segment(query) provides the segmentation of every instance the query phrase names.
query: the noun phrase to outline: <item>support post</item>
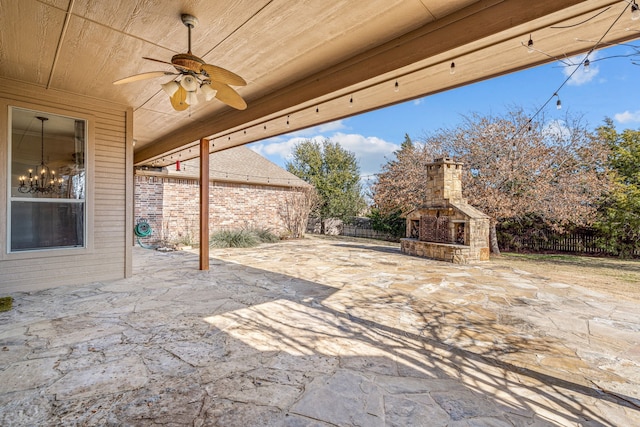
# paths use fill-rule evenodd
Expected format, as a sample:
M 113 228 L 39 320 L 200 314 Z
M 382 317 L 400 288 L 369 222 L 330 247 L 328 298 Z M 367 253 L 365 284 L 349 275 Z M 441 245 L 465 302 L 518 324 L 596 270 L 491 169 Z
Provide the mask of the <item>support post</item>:
M 209 161 L 209 139 L 202 138 L 200 141 L 200 222 L 199 226 L 200 234 L 199 238 L 200 242 L 200 251 L 199 270 L 209 270 L 209 184 L 210 180 Z

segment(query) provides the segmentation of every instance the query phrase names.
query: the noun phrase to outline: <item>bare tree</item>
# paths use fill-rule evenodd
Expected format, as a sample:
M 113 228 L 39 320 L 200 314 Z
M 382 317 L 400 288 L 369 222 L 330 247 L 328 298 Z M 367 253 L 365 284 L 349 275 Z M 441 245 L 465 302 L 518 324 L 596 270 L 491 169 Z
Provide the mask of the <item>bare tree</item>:
M 400 149 L 394 152 L 395 157 L 382 166 L 382 172 L 376 175 L 376 181 L 371 188 L 371 194 L 374 205 L 384 216 L 397 210 L 406 211 L 423 204 L 427 198 L 424 190 L 427 177 L 427 170 L 426 165 L 442 154 L 439 142 L 435 141 L 429 144 L 418 144 L 413 142 L 407 134 L 402 144 Z
M 317 206 L 319 199 L 314 187 L 309 186 L 307 187 L 300 187 L 292 188 L 292 190 L 287 196 L 283 204 L 280 206 L 279 213 L 287 229 L 288 235 L 292 238 L 300 238 L 304 236 L 306 230 L 310 212 Z
M 441 130 L 424 138 L 418 147 L 413 160 L 406 162 L 409 175 L 403 180 L 399 164 L 379 175 L 379 185 L 388 182 L 390 177 L 383 174 L 393 171 L 394 179 L 401 179 L 395 186 L 406 185 L 403 190 L 393 190 L 402 195 L 416 194 L 412 197 L 398 197 L 398 204 L 404 207 L 411 201 L 415 205 L 420 204 L 423 192 L 420 188 L 424 181 L 421 175 L 422 165 L 434 157 L 446 154 L 464 163 L 463 193 L 470 203 L 491 217 L 490 239 L 492 252 L 499 254 L 495 225 L 506 219 L 511 220 L 533 216 L 559 232 L 569 225 L 590 225 L 596 218 L 597 202 L 608 187 L 606 168 L 607 147 L 602 138 L 587 130 L 578 118 L 567 116 L 562 120 L 545 121 L 543 116 L 533 121 L 518 109 L 502 117 L 470 115 L 457 128 Z M 381 194 L 389 194 L 378 186 Z M 389 202 L 387 195 L 384 203 Z

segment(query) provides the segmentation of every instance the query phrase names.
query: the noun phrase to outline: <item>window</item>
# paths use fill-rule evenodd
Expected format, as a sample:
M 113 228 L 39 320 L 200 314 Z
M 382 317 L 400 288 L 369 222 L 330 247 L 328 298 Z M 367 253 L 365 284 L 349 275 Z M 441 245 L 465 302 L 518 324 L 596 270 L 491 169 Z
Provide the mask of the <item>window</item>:
M 85 154 L 86 150 L 86 121 L 52 114 L 12 107 L 10 111 L 10 119 L 11 127 L 9 189 L 10 187 L 8 226 L 10 237 L 8 241 L 8 251 L 12 252 L 85 247 L 86 237 L 86 204 L 85 200 L 86 178 Z

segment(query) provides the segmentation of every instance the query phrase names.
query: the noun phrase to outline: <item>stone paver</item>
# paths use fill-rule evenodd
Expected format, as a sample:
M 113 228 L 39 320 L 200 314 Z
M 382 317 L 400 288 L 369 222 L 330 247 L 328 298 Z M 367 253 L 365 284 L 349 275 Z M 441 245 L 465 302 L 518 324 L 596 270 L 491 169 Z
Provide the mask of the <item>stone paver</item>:
M 402 255 L 397 247 L 357 242 L 309 238 L 248 249 L 211 250 L 211 271 L 197 271 L 197 254 L 185 252 L 162 253 L 136 248 L 134 252 L 135 275 L 130 279 L 14 294 L 14 310 L 0 314 L 0 426 L 64 425 L 275 426 L 590 426 L 640 426 L 640 316 L 637 303 L 616 300 L 572 283 L 559 283 L 521 271 L 491 264 L 455 265 Z

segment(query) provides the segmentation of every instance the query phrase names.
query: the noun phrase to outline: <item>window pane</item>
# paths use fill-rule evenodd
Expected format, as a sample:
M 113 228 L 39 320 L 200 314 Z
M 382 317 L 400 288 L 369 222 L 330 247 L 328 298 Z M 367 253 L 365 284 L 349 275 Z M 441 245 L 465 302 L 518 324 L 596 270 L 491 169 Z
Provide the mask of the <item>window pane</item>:
M 15 198 L 62 198 L 85 199 L 85 121 L 76 119 L 17 108 L 12 108 L 11 196 Z
M 11 231 L 9 251 L 20 251 L 72 247 L 85 247 L 85 227 L 86 167 L 85 163 L 86 143 L 86 121 L 57 115 L 13 107 L 11 111 L 10 194 L 11 214 L 9 227 Z
M 13 201 L 11 205 L 11 251 L 18 251 L 67 247 L 84 247 L 84 203 L 64 202 L 45 202 Z

